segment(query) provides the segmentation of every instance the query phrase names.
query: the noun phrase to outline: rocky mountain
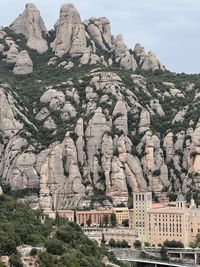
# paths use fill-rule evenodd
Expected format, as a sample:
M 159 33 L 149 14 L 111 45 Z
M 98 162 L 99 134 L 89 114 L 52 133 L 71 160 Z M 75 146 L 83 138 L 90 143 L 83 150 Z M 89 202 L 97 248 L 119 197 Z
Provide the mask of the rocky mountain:
M 8 27 L 2 27 L 0 31 L 0 173 L 3 190 L 10 188 L 11 192 L 35 208 L 41 208 L 46 211 L 70 208 L 82 208 L 117 205 L 130 205 L 132 191 L 152 190 L 155 199 L 169 196 L 172 200 L 178 190 L 190 197 L 191 193 L 198 195 L 200 166 L 200 123 L 199 119 L 200 75 L 173 74 L 165 68 L 152 52 L 146 52 L 143 46 L 137 43 L 133 49 L 128 49 L 121 35 L 115 37 L 111 35 L 110 21 L 105 17 L 93 18 L 83 21 L 73 4 L 66 4 L 61 7 L 59 19 L 53 30 L 47 31 L 39 12 L 33 4 L 27 4 L 23 13 Z

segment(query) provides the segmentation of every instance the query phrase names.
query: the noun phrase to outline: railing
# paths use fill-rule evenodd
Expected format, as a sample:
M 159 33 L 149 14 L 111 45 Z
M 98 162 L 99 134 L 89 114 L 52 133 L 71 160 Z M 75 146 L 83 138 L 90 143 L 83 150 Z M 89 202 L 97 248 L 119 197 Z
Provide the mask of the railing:
M 169 261 L 155 260 L 148 259 L 136 258 L 129 258 L 117 256 L 116 257 L 119 261 L 130 262 L 134 262 L 147 263 L 158 264 L 167 266 L 176 267 L 193 267 L 197 266 L 195 264 L 190 262 L 186 263 L 185 262 L 183 266 L 183 263 L 177 264 L 179 263 L 174 263 L 173 261 Z
M 182 252 L 186 252 L 189 253 L 187 252 L 196 253 L 200 253 L 200 249 L 198 248 L 178 248 L 166 247 L 164 248 L 168 251 L 175 251 L 179 252 L 178 251 Z M 161 247 L 143 247 L 144 250 L 149 251 L 160 251 Z
M 130 249 L 111 249 L 110 251 L 114 252 L 115 255 L 118 260 L 122 261 L 148 263 L 165 265 L 166 266 L 181 267 L 179 266 L 186 267 L 193 267 L 197 266 L 193 260 L 183 260 L 185 261 L 179 260 L 177 259 L 176 261 L 174 260 L 163 261 L 162 259 L 158 259 L 158 258 L 154 256 L 146 255 L 147 257 L 145 258 L 140 255 L 141 252 L 148 253 L 150 252 L 144 250 Z M 156 252 L 160 251 L 158 250 L 158 248 Z

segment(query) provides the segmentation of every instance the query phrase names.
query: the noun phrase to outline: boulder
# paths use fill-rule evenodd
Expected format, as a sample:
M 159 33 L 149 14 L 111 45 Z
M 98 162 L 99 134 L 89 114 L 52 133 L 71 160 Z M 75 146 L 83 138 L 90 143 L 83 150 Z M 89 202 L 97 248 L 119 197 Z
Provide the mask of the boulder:
M 33 63 L 27 51 L 25 50 L 22 51 L 18 54 L 16 63 L 13 70 L 13 73 L 17 75 L 25 75 L 33 72 Z
M 9 63 L 15 63 L 17 61 L 17 57 L 19 53 L 19 52 L 16 46 L 13 45 L 13 47 L 12 45 L 7 53 L 7 57 L 6 61 Z

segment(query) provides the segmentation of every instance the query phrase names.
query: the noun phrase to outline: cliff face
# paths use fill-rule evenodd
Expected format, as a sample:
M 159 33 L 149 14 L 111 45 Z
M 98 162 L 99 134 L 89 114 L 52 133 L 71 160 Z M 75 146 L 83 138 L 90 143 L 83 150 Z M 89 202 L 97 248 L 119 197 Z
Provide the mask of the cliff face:
M 112 37 L 108 18 L 92 18 L 82 23 L 79 13 L 72 4 L 61 6 L 59 21 L 48 34 L 35 6 L 28 5 L 22 15 L 8 28 L 2 28 L 0 34 L 1 42 L 0 47 L 1 51 L 0 70 L 2 77 L 0 84 L 0 173 L 2 186 L 9 184 L 13 192 L 33 207 L 51 210 L 79 207 L 104 206 L 123 204 L 128 205 L 132 191 L 153 190 L 158 197 L 179 190 L 187 193 L 199 184 L 198 179 L 200 157 L 199 97 L 199 75 L 178 75 L 168 72 L 152 52 L 146 53 L 141 44 L 136 44 L 134 50 L 129 49 L 124 43 L 122 36 Z M 39 46 L 30 45 L 30 40 L 37 38 Z M 40 50 L 46 44 L 49 49 Z M 47 35 L 40 35 L 45 31 Z

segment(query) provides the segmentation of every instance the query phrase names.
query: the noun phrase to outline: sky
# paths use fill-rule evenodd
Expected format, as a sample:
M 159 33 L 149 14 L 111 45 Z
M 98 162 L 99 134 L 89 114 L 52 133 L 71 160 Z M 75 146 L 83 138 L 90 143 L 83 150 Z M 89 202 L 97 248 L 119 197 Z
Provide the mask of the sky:
M 68 1 L 60 0 L 34 0 L 30 1 L 22 0 L 0 0 L 1 6 L 0 26 L 8 26 L 17 16 L 23 12 L 26 3 L 31 2 L 35 4 L 40 11 L 47 28 L 52 29 L 59 16 L 59 10 L 62 4 L 71 3 L 79 10 L 82 20 L 92 17 L 100 17 L 105 16 L 111 21 L 111 30 L 113 35 L 122 34 L 125 42 L 132 49 L 135 43 L 139 42 L 144 46 L 147 51 L 151 50 L 155 53 L 158 59 L 165 65 L 168 70 L 181 73 L 200 73 L 200 0 L 72 0 Z

